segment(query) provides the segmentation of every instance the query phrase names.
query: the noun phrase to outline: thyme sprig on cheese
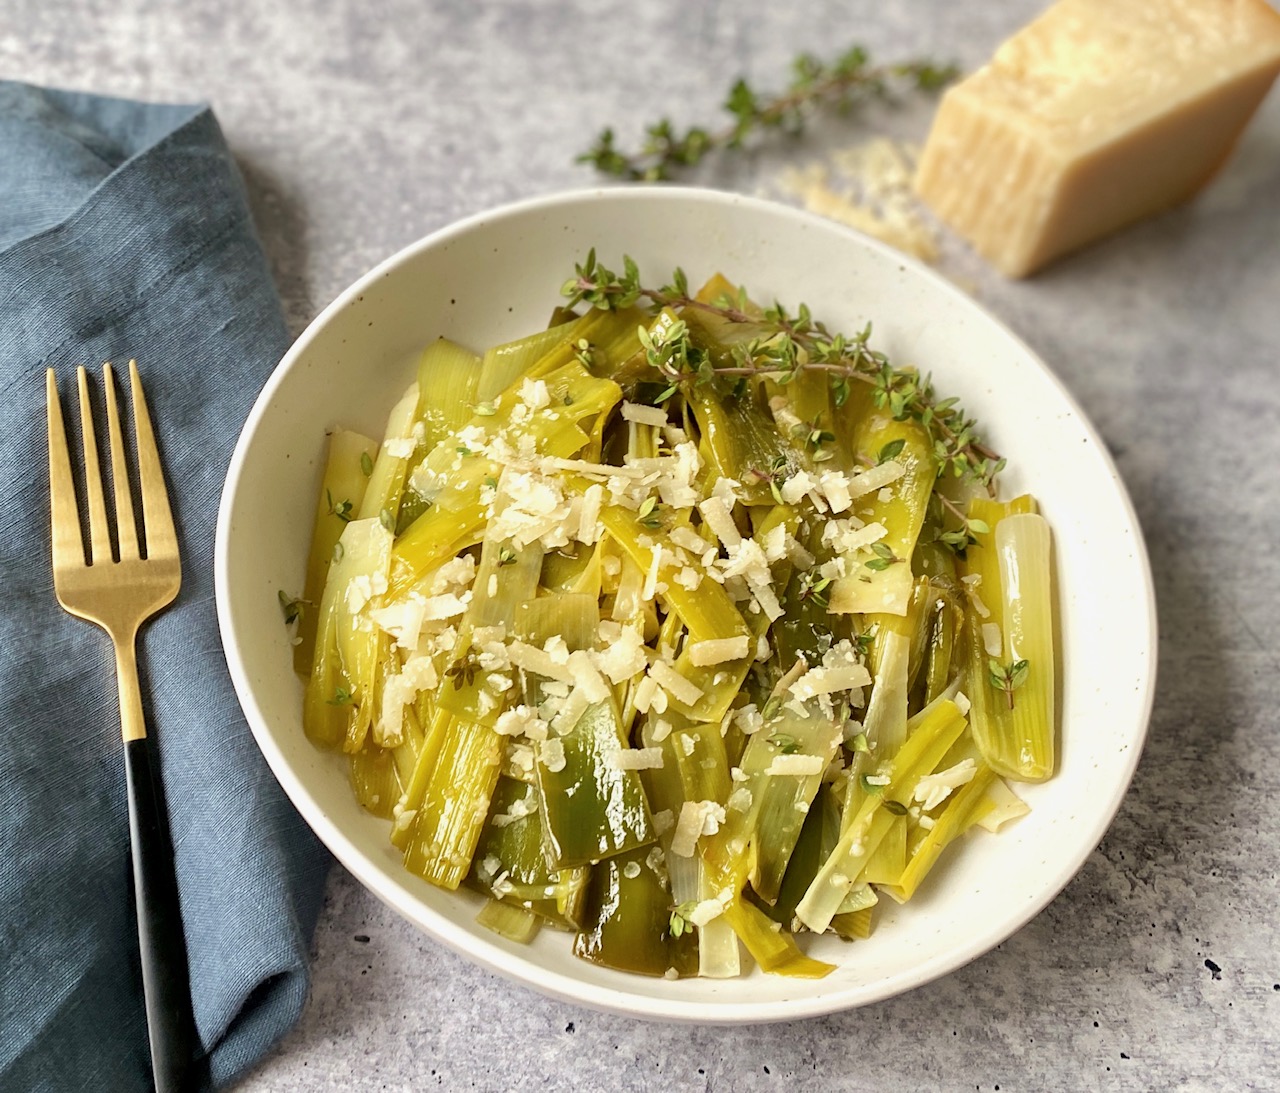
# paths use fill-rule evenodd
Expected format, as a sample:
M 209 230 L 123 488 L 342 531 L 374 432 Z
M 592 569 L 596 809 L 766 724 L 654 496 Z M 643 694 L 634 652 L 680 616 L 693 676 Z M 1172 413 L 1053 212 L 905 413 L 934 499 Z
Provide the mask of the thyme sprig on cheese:
M 613 128 L 603 129 L 590 149 L 578 156 L 576 162 L 589 164 L 602 173 L 633 181 L 661 181 L 702 162 L 710 153 L 741 149 L 764 133 L 779 132 L 794 136 L 802 131 L 811 116 L 822 109 L 844 115 L 867 102 L 893 98 L 907 91 L 937 92 L 959 75 L 956 66 L 920 58 L 890 65 L 875 64 L 865 48 L 856 44 L 828 63 L 806 52 L 793 60 L 791 85 L 782 93 L 765 94 L 740 78 L 733 84 L 722 107 L 733 120 L 718 131 L 696 126 L 681 130 L 666 116 L 646 128 L 644 144 L 636 151 L 626 152 L 618 148 Z
M 803 372 L 826 374 L 830 383 L 833 402 L 838 409 L 849 399 L 853 382 L 869 385 L 875 407 L 889 410 L 896 420 L 914 419 L 926 428 L 933 445 L 940 473 L 976 483 L 994 494 L 994 481 L 1007 462 L 979 438 L 975 421 L 966 415 L 955 398 L 937 399 L 930 377 L 893 366 L 885 354 L 870 347 L 871 323 L 853 335 L 833 333 L 801 303 L 793 316 L 781 303 L 753 313 L 744 297 L 707 302 L 691 294 L 686 273 L 677 267 L 670 282 L 658 289 L 643 285 L 638 265 L 626 255 L 620 274 L 599 263 L 593 248 L 560 290 L 572 307 L 582 303 L 606 311 L 626 310 L 644 299 L 656 308 L 698 311 L 759 332 L 752 338 L 732 345 L 733 365 L 718 365 L 692 341 L 688 324 L 680 320 L 659 333 L 642 334 L 648 364 L 668 382 L 656 401 L 665 401 L 683 387 L 716 376 L 745 380 L 765 376 L 785 386 Z M 833 437 L 820 423 L 811 423 L 806 435 L 816 449 Z

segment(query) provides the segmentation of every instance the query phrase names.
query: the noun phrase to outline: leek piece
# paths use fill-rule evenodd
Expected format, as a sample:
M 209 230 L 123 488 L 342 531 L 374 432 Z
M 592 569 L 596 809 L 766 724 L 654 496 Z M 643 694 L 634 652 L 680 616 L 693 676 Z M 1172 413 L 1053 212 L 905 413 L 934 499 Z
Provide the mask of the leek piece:
M 516 550 L 508 541 L 484 540 L 472 588 L 472 598 L 458 625 L 459 641 L 451 661 L 437 690 L 436 701 L 438 705 L 465 719 L 489 726 L 494 725 L 506 706 L 512 677 L 508 672 L 498 679 L 497 674 L 484 671 L 481 665 L 481 651 L 472 647 L 472 635 L 478 628 L 499 627 L 505 634 L 513 631 L 517 607 L 534 597 L 543 561 L 543 550 L 535 543 Z
M 394 746 L 391 750 L 401 786 L 406 786 L 412 777 L 417 763 L 417 759 L 425 743 L 425 734 L 422 728 L 414 705 L 407 705 L 403 712 L 402 737 L 400 744 Z
M 358 433 L 339 429 L 329 435 L 326 462 L 314 517 L 311 544 L 296 634 L 298 641 L 294 648 L 294 669 L 301 675 L 309 674 L 313 665 L 319 607 L 335 547 L 343 531 L 360 507 L 368 480 L 362 469 L 367 459 L 370 466 L 378 447 L 377 442 Z
M 931 598 L 921 692 L 923 700 L 921 705 L 927 705 L 946 692 L 952 681 L 952 669 L 956 654 L 957 631 L 963 624 L 963 614 L 949 589 L 930 579 L 929 586 Z
M 831 925 L 837 934 L 847 940 L 864 940 L 870 937 L 872 930 L 873 907 L 866 907 L 853 912 L 841 913 L 833 917 Z
M 650 713 L 641 725 L 641 742 L 646 747 L 657 747 L 663 752 L 663 766 L 643 771 L 643 780 L 655 816 L 665 812 L 670 821 L 659 838 L 668 874 L 672 903 L 678 907 L 692 905 L 715 896 L 699 855 L 683 856 L 670 852 L 676 821 L 686 800 L 713 800 L 722 805 L 729 777 L 726 757 L 722 768 L 717 761 L 723 754 L 723 746 L 718 752 L 711 740 L 705 757 L 684 756 L 684 747 L 676 745 L 676 731 L 703 732 L 676 711 L 669 710 L 661 715 Z M 696 928 L 698 949 L 698 975 L 710 978 L 732 978 L 740 975 L 741 967 L 737 936 L 722 916 Z M 660 724 L 666 731 L 660 740 L 656 734 Z
M 446 711 L 437 709 L 433 714 L 423 738 L 423 742 L 410 777 L 404 785 L 404 791 L 394 813 L 396 820 L 391 833 L 391 843 L 403 851 L 408 841 L 409 827 L 423 801 L 436 768 L 444 741 L 453 717 Z
M 999 563 L 1006 648 L 1005 663 L 1027 665 L 1025 682 L 1014 694 L 1009 718 L 1012 742 L 1001 740 L 1001 764 L 995 769 L 1027 781 L 1044 781 L 1054 772 L 1054 654 L 1051 591 L 1051 537 L 1048 523 L 1039 514 L 1019 514 L 1000 521 L 995 528 L 995 549 Z
M 384 819 L 392 819 L 394 808 L 401 796 L 401 786 L 393 752 L 367 742 L 365 746 L 350 756 L 350 776 L 354 792 L 361 806 L 371 813 Z
M 318 614 L 314 665 L 307 683 L 304 704 L 304 726 L 308 736 L 321 747 L 336 748 L 344 744 L 349 751 L 358 750 L 372 718 L 374 676 L 377 664 L 378 630 L 364 612 L 353 612 L 352 588 L 367 584 L 371 591 L 377 578 L 385 579 L 391 551 L 391 534 L 377 519 L 351 521 L 343 531 L 335 549 Z
M 784 976 L 810 979 L 823 978 L 835 970 L 835 966 L 812 958 L 802 953 L 792 936 L 785 931 L 775 930 L 776 924 L 754 905 L 738 897 L 724 909 L 724 916 L 763 971 Z
M 895 801 L 901 808 L 910 800 L 920 777 L 933 772 L 939 762 L 965 730 L 966 723 L 957 706 L 949 699 L 941 699 L 909 722 L 909 735 L 888 768 L 889 783 L 866 795 L 853 821 L 847 824 L 836 847 L 821 868 L 797 908 L 797 917 L 814 932 L 823 932 L 839 909 L 846 895 L 897 817 L 881 805 L 886 801 Z
M 1024 653 L 1010 657 L 1012 645 L 1006 611 L 998 530 L 1005 520 L 1035 513 L 1035 500 L 1026 494 L 1005 504 L 977 498 L 970 503 L 969 518 L 981 520 L 991 530 L 973 533 L 977 542 L 967 549 L 963 565 L 966 576 L 979 579 L 969 590 L 976 603 L 966 614 L 963 643 L 965 664 L 965 692 L 971 703 L 970 717 L 974 738 L 986 762 L 999 774 L 1020 780 L 1041 781 L 1053 770 L 1053 668 L 1047 526 L 1032 524 L 1034 560 L 1028 556 L 1028 569 L 1015 590 L 1020 617 L 1020 638 L 1025 646 L 1028 623 L 1035 631 L 1037 664 Z M 1020 656 L 1027 659 L 1024 684 L 1007 692 L 994 684 L 990 662 L 994 660 L 1003 672 L 1012 672 Z M 983 634 L 983 626 L 997 626 L 1001 639 L 1000 657 L 990 656 Z M 1030 595 L 1027 605 L 1046 613 L 1038 618 L 1028 617 L 1020 598 Z M 985 618 L 976 606 L 981 603 Z
M 775 500 L 770 484 L 770 477 L 784 476 L 800 467 L 800 460 L 779 434 L 767 409 L 761 407 L 752 389 L 737 395 L 729 393 L 721 382 L 696 384 L 684 395 L 698 425 L 700 453 L 707 466 L 708 479 L 725 476 L 741 484 L 737 491 L 744 505 L 774 505 Z
M 903 816 L 895 816 L 885 835 L 868 860 L 858 880 L 870 884 L 892 885 L 898 882 L 906 866 L 907 832 L 907 818 Z
M 627 746 L 626 735 L 612 698 L 588 707 L 568 734 L 556 738 L 563 749 L 563 765 L 549 761 L 547 748 L 540 750 L 536 773 L 543 810 L 548 861 L 560 868 L 589 864 L 653 842 L 655 837 L 649 808 L 638 772 L 614 768 L 609 759 Z
M 587 868 L 556 870 L 549 867 L 543 853 L 542 827 L 534 788 L 514 779 L 501 776 L 492 796 L 488 818 L 476 846 L 466 884 L 494 899 L 529 910 L 558 927 L 571 930 L 581 929 L 585 921 L 585 903 L 589 873 Z
M 431 775 L 422 800 L 411 823 L 403 857 L 407 869 L 441 888 L 456 889 L 468 872 L 498 778 L 504 743 L 503 738 L 490 728 L 452 718 L 441 743 L 438 762 Z
M 1001 778 L 996 777 L 990 783 L 976 822 L 986 830 L 997 833 L 1005 823 L 1029 813 L 1030 808 Z
M 573 323 L 557 325 L 517 340 L 492 347 L 483 354 L 475 397 L 482 403 L 491 402 L 527 374 L 538 361 L 567 340 L 572 344 L 577 340 L 574 336 L 584 323 L 579 319 Z
M 693 934 L 683 931 L 673 936 L 670 892 L 663 874 L 647 849 L 635 849 L 603 861 L 593 869 L 587 900 L 586 922 L 574 941 L 574 954 L 598 965 L 653 976 L 666 976 L 671 968 L 681 977 L 695 974 L 697 966 Z
M 414 418 L 423 424 L 422 442 L 428 451 L 457 432 L 472 417 L 477 399 L 482 398 L 477 391 L 481 375 L 481 359 L 463 346 L 441 337 L 426 347 L 420 355 L 417 370 L 419 397 Z
M 748 896 L 766 915 L 789 930 L 794 919 L 796 905 L 807 889 L 822 862 L 834 847 L 839 835 L 840 811 L 838 801 L 830 786 L 822 784 L 805 816 L 800 832 L 787 864 L 786 870 L 774 902 L 768 903 L 752 890 L 748 890 Z
M 829 609 L 834 613 L 878 613 L 906 615 L 913 586 L 911 563 L 937 473 L 937 464 L 926 430 L 913 420 L 898 421 L 885 411 L 871 414 L 861 425 L 854 444 L 857 461 L 876 463 L 882 454 L 897 448 L 892 460 L 904 467 L 904 474 L 888 486 L 889 498 L 881 501 L 879 490 L 854 504 L 859 518 L 868 523 L 880 523 L 887 533 L 875 546 L 875 552 L 865 549 L 845 556 L 847 574 L 832 585 Z
M 358 520 L 381 519 L 394 531 L 406 474 L 412 455 L 399 455 L 399 444 L 408 443 L 413 444 L 413 427 L 419 399 L 418 385 L 415 381 L 391 410 L 381 445 L 358 510 Z
M 612 696 L 588 706 L 578 719 L 540 747 L 535 770 L 544 829 L 544 846 L 549 864 L 561 868 L 585 865 L 652 843 L 657 838 L 639 772 L 619 768 L 612 760 L 628 746 L 627 734 Z M 522 614 L 527 642 L 540 646 L 552 636 L 562 636 L 572 652 L 593 645 L 597 628 L 597 603 L 586 595 L 546 597 L 537 607 Z M 526 702 L 539 707 L 545 698 L 540 676 L 526 672 Z
M 723 909 L 723 918 L 764 971 L 791 977 L 820 978 L 834 970 L 834 966 L 810 958 L 803 954 L 790 934 L 777 929 L 777 925 L 743 895 L 750 863 L 747 813 L 726 809 L 726 823 L 714 835 L 701 837 L 699 851 L 704 869 L 703 882 L 706 891 L 713 893 Z
M 947 846 L 976 822 L 976 814 L 985 801 L 988 788 L 995 776 L 989 767 L 980 763 L 974 777 L 952 794 L 928 831 L 912 854 L 910 860 L 897 879 L 882 882 L 892 886 L 888 891 L 902 901 L 909 900 Z
M 419 397 L 415 411 L 416 448 L 406 470 L 407 483 L 397 517 L 397 532 L 402 531 L 427 509 L 429 502 L 413 485 L 413 473 L 426 455 L 439 443 L 456 433 L 471 417 L 477 398 L 477 388 L 481 373 L 480 358 L 469 350 L 445 338 L 439 338 L 420 353 L 417 369 Z
M 747 827 L 750 834 L 753 860 L 749 878 L 754 891 L 769 904 L 776 900 L 792 854 L 827 767 L 842 742 L 841 726 L 821 713 L 816 702 L 810 702 L 802 716 L 789 705 L 783 706 L 778 716 L 751 737 L 742 756 L 741 771 L 748 777 L 742 788 Z M 783 772 L 793 756 L 809 759 L 817 770 L 802 775 Z
M 541 920 L 531 912 L 520 907 L 490 899 L 485 904 L 475 918 L 478 924 L 507 939 L 522 944 L 529 944 L 540 930 Z
M 652 564 L 654 549 L 661 546 L 663 555 L 656 579 L 668 587 L 661 597 L 679 617 L 687 630 L 689 643 L 751 634 L 748 626 L 722 586 L 705 576 L 696 589 L 687 589 L 674 578 L 680 569 L 669 558 L 674 556 L 674 548 L 662 531 L 643 527 L 635 513 L 619 506 L 605 506 L 600 518 L 609 533 L 631 558 L 642 573 L 648 573 Z M 690 567 L 701 573 L 701 567 L 695 561 Z
M 451 437 L 434 446 L 414 475 L 414 486 L 431 505 L 396 541 L 390 593 L 393 599 L 405 594 L 422 575 L 456 554 L 461 547 L 480 540 L 478 532 L 487 519 L 487 505 L 481 497 L 496 487 L 501 470 L 499 463 Z M 621 397 L 621 389 L 613 381 L 592 376 L 575 360 L 543 375 L 551 402 L 545 410 L 530 412 L 519 397 L 504 395 L 492 415 L 475 415 L 466 426 L 488 442 L 501 432 L 512 447 L 518 447 L 522 437 L 532 438 L 537 455 L 567 458 L 584 448 L 589 438 L 577 423 L 608 412 Z

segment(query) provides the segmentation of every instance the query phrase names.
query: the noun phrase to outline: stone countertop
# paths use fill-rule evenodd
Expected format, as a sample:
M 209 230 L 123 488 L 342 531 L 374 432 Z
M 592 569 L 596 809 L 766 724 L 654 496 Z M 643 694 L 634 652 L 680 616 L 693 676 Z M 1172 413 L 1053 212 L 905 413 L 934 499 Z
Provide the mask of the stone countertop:
M 1105 840 L 1050 908 L 995 951 L 938 982 L 875 1006 L 801 1024 L 727 1029 L 646 1024 L 547 1000 L 478 969 L 417 933 L 335 868 L 316 937 L 313 996 L 299 1027 L 238 1088 L 245 1093 L 289 1090 L 534 1089 L 773 1090 L 801 1080 L 820 1090 L 1280 1089 L 1280 718 L 1280 384 L 1280 93 L 1273 93 L 1214 186 L 1193 204 L 1146 223 L 1021 283 L 1005 283 L 951 243 L 941 263 L 1053 366 L 1103 434 L 1130 489 L 1148 539 L 1160 609 L 1159 686 L 1149 740 L 1132 788 Z M 293 328 L 298 331 L 338 291 L 390 252 L 454 219 L 512 199 L 595 182 L 572 158 L 607 123 L 629 142 L 653 116 L 708 120 L 736 75 L 777 87 L 793 54 L 864 42 L 877 57 L 944 56 L 971 68 L 1042 6 L 1039 0 L 927 0 L 620 4 L 447 0 L 301 0 L 297 3 L 7 0 L 0 22 L 0 71 L 19 79 L 151 99 L 211 100 L 242 165 Z M 706 170 L 692 181 L 753 192 L 771 190 L 786 162 L 817 162 L 877 131 L 922 140 L 929 109 L 915 106 L 821 127 L 796 143 Z

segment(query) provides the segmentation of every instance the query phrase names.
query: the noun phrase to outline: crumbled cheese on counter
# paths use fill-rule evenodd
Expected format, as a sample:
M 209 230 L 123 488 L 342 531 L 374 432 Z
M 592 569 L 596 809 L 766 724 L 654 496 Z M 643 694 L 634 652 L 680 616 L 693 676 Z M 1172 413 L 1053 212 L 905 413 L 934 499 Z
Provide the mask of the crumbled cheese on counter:
M 688 649 L 692 665 L 699 667 L 711 666 L 744 658 L 749 654 L 750 639 L 746 634 L 734 637 L 719 639 L 713 639 L 692 643 Z
M 976 774 L 976 762 L 970 757 L 943 771 L 921 777 L 916 784 L 913 795 L 914 800 L 921 802 L 922 808 L 927 811 L 931 811 L 944 801 L 952 791 L 970 782 Z
M 662 769 L 664 764 L 662 748 L 651 747 L 641 749 L 621 748 L 605 753 L 605 762 L 610 766 L 620 771 L 656 769 Z

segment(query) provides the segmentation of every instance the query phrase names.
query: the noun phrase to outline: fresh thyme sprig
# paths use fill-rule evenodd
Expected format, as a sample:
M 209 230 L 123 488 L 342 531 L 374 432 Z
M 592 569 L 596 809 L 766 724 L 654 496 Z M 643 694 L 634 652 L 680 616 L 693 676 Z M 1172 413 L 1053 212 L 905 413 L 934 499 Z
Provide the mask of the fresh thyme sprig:
M 885 354 L 870 347 L 871 324 L 852 336 L 831 332 L 801 303 L 793 316 L 778 302 L 757 315 L 747 312 L 745 297 L 709 303 L 692 295 L 685 272 L 677 267 L 669 283 L 657 289 L 644 286 L 637 263 L 625 256 L 621 274 L 600 265 L 593 248 L 561 289 L 570 307 L 583 303 L 602 310 L 620 310 L 646 301 L 654 307 L 707 312 L 733 323 L 754 324 L 762 334 L 733 348 L 734 364 L 715 367 L 705 352 L 691 343 L 686 323 L 672 323 L 660 336 L 642 335 L 648 363 L 669 383 L 659 400 L 666 401 L 685 383 L 703 382 L 713 375 L 743 378 L 766 376 L 784 386 L 802 371 L 827 373 L 837 409 L 850 397 L 853 382 L 871 385 L 873 403 L 899 420 L 914 419 L 926 428 L 932 442 L 940 474 L 977 482 L 990 490 L 1005 461 L 977 437 L 975 422 L 966 416 L 954 398 L 936 400 L 930 377 L 893 366 Z
M 1004 695 L 1009 709 L 1013 709 L 1015 704 L 1013 692 L 1025 683 L 1029 670 L 1029 660 L 1019 659 L 1006 666 L 994 658 L 988 658 L 988 681 L 993 688 Z
M 631 153 L 618 149 L 612 128 L 604 129 L 590 149 L 577 157 L 576 162 L 591 164 L 599 172 L 634 181 L 657 181 L 671 178 L 677 171 L 697 165 L 711 152 L 741 149 L 753 136 L 774 130 L 793 135 L 801 132 L 810 115 L 824 108 L 846 113 L 867 101 L 890 98 L 904 91 L 937 92 L 959 74 L 956 66 L 920 59 L 889 65 L 875 65 L 864 47 L 856 44 L 829 64 L 805 52 L 793 61 L 791 82 L 785 93 L 764 95 L 741 78 L 734 83 L 723 105 L 733 121 L 715 132 L 697 125 L 681 131 L 666 117 L 648 126 L 642 148 Z

